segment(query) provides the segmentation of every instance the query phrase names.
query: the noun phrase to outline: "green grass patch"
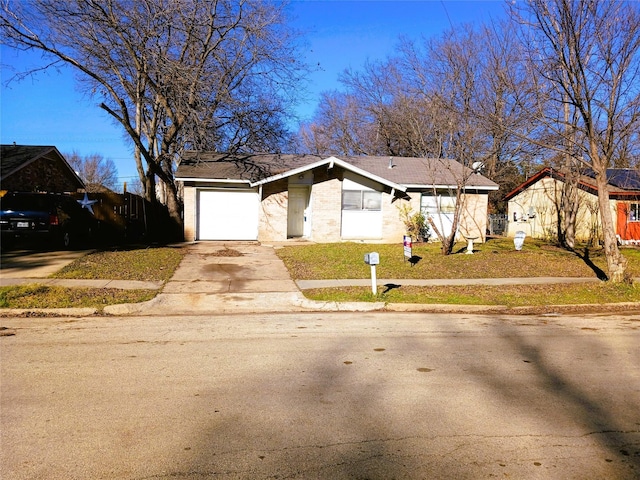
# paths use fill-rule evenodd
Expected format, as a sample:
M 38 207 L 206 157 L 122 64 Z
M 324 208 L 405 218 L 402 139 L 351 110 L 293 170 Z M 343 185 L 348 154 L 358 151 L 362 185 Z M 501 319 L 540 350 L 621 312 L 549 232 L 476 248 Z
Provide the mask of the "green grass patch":
M 100 279 L 123 280 L 156 281 L 166 281 L 170 279 L 185 254 L 182 248 L 163 247 L 149 248 L 113 251 L 106 251 L 93 253 L 76 260 L 51 276 L 52 278 L 69 279 Z
M 402 286 L 385 291 L 383 286 L 378 286 L 378 293 L 375 297 L 369 287 L 358 287 L 311 289 L 303 292 L 306 297 L 317 301 L 358 302 L 372 302 L 463 305 L 500 305 L 509 307 L 614 303 L 625 302 L 640 302 L 640 285 L 612 284 L 605 282 L 586 282 L 577 284 L 521 285 L 491 286 L 446 286 L 426 287 Z
M 166 281 L 170 279 L 184 256 L 184 250 L 180 248 L 159 247 L 98 252 L 89 254 L 76 260 L 51 276 L 52 278 L 67 279 L 98 279 L 152 281 Z M 33 284 L 29 285 L 0 287 L 0 308 L 55 308 L 88 307 L 100 309 L 107 305 L 144 302 L 154 298 L 158 292 L 154 290 L 126 290 L 103 288 L 73 288 Z
M 53 308 L 90 307 L 100 309 L 107 305 L 143 302 L 154 298 L 157 292 L 152 290 L 130 290 L 108 289 L 78 288 L 71 288 L 31 284 L 27 285 L 4 287 L 0 287 L 0 308 L 14 308 L 18 309 L 29 308 Z
M 465 255 L 466 243 L 456 243 L 453 255 L 443 256 L 438 243 L 414 244 L 413 253 L 417 261 L 413 264 L 405 260 L 402 244 L 373 244 L 351 243 L 319 244 L 288 246 L 277 250 L 277 254 L 284 262 L 294 279 L 323 279 L 370 278 L 370 267 L 363 262 L 364 254 L 374 251 L 380 253 L 380 264 L 377 268 L 377 277 L 393 279 L 421 279 L 545 277 L 586 277 L 597 278 L 599 273 L 606 272 L 606 261 L 602 248 L 580 249 L 576 252 L 571 252 L 536 239 L 526 239 L 522 251 L 516 251 L 512 239 L 490 239 L 484 244 L 475 244 L 474 255 Z M 629 273 L 633 276 L 640 276 L 640 249 L 622 249 L 629 263 Z

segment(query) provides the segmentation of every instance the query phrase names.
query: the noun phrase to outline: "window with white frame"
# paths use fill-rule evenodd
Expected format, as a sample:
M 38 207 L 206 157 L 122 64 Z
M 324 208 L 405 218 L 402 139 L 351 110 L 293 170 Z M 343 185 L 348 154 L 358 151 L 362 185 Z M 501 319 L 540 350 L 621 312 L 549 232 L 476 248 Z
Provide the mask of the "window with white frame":
M 632 222 L 640 222 L 640 204 L 636 203 L 631 203 L 629 206 L 629 221 Z
M 342 210 L 351 210 L 356 211 L 360 210 L 369 211 L 380 211 L 381 209 L 382 197 L 381 192 L 366 190 L 343 190 L 342 195 Z
M 441 195 L 443 194 L 434 195 L 430 193 L 423 193 L 421 197 L 421 211 L 425 216 L 446 215 L 451 215 L 455 213 L 456 198 L 452 195 Z

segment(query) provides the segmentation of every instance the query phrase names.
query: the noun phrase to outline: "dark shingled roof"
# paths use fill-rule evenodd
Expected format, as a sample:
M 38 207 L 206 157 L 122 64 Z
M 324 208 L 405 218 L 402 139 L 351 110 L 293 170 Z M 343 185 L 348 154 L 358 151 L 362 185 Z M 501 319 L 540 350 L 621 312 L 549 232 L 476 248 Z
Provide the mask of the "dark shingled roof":
M 618 169 L 607 169 L 607 176 L 608 181 L 607 188 L 610 196 L 614 197 L 620 197 L 640 194 L 640 172 L 634 169 L 629 169 L 622 168 Z M 544 167 L 539 171 L 506 195 L 504 200 L 509 200 L 528 188 L 543 178 L 549 176 L 559 181 L 565 182 L 564 174 L 550 167 Z M 597 196 L 598 188 L 595 181 L 595 174 L 591 168 L 581 173 L 578 183 L 578 187 Z
M 235 155 L 219 154 L 203 152 L 190 152 L 184 154 L 176 172 L 176 177 L 185 178 L 210 179 L 239 180 L 254 182 L 320 161 L 323 157 L 312 155 L 259 154 Z
M 619 168 L 614 168 L 610 169 L 607 169 L 607 177 L 609 185 L 616 188 L 626 190 L 640 190 L 640 173 L 637 169 Z M 595 174 L 592 170 L 588 170 L 584 174 L 591 178 L 595 179 Z
M 330 158 L 326 156 L 286 154 L 261 154 L 231 155 L 200 152 L 186 152 L 176 172 L 176 178 L 220 180 L 237 180 L 256 182 L 277 175 L 305 167 Z M 467 177 L 465 183 L 467 187 L 496 189 L 498 185 L 482 175 L 476 174 L 456 161 L 447 159 L 432 159 L 405 157 L 373 156 L 348 156 L 334 155 L 334 157 L 370 174 L 394 183 L 406 186 L 429 186 L 433 185 L 456 186 L 463 177 Z
M 13 145 L 0 145 L 0 163 L 1 177 L 3 178 L 13 173 L 23 167 L 27 164 L 57 149 L 53 146 L 35 146 Z

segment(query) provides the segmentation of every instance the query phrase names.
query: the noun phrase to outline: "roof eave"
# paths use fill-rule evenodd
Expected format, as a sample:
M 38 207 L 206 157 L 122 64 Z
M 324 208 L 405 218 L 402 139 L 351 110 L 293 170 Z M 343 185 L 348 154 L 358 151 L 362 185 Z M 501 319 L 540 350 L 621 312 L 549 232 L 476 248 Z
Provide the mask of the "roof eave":
M 457 185 L 435 184 L 409 184 L 405 186 L 409 189 L 458 189 L 459 187 Z M 464 189 L 484 190 L 491 191 L 495 191 L 499 190 L 499 185 L 491 186 L 468 185 L 464 185 L 460 188 Z
M 220 183 L 243 184 L 251 184 L 250 180 L 232 179 L 212 178 L 208 177 L 204 178 L 200 177 L 175 177 L 175 181 L 192 182 L 213 183 L 211 182 Z
M 332 156 L 314 163 L 262 179 L 251 183 L 251 186 L 257 186 L 293 176 L 326 165 L 332 168 L 337 165 L 347 170 L 365 177 L 387 186 L 393 189 L 405 192 L 408 188 L 405 186 L 388 180 L 354 166 L 336 157 Z

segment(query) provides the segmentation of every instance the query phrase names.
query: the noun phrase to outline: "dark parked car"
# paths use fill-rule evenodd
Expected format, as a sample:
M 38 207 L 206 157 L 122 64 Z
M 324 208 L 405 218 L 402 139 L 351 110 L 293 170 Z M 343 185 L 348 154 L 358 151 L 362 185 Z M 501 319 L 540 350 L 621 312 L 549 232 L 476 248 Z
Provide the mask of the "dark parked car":
M 87 244 L 92 238 L 97 228 L 98 224 L 95 218 L 90 211 L 83 207 L 73 198 L 67 195 L 43 193 L 8 193 L 0 198 L 0 226 L 3 247 L 17 245 L 18 240 L 35 240 L 48 247 L 57 247 L 70 248 Z

